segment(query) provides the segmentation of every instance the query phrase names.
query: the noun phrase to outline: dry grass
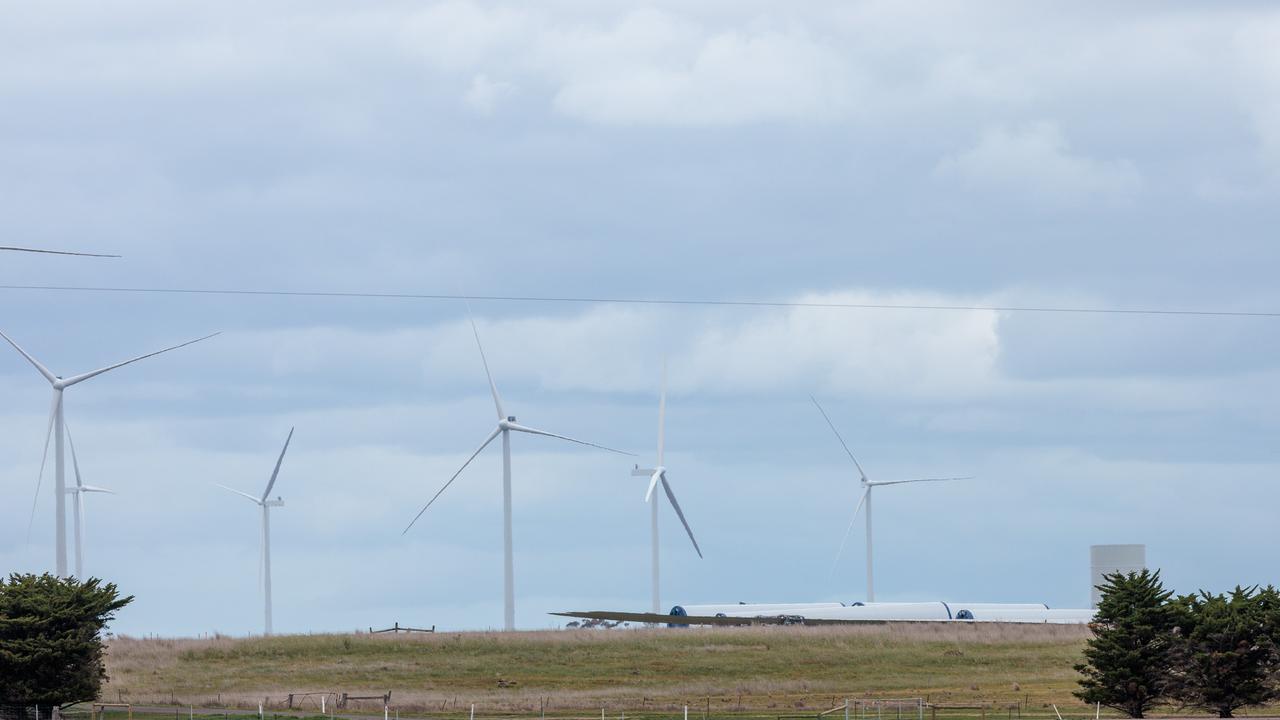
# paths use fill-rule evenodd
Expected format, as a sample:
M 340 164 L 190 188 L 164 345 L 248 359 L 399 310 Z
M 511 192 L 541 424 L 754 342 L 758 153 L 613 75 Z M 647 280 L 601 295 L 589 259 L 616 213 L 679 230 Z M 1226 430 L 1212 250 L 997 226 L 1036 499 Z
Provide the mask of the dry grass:
M 227 704 L 253 707 L 266 696 L 274 705 L 290 693 L 328 691 L 370 694 L 392 691 L 395 705 L 407 711 L 459 711 L 474 703 L 488 711 L 537 711 L 545 701 L 551 713 L 610 707 L 634 712 L 711 704 L 712 711 L 766 711 L 773 714 L 827 707 L 845 697 L 929 697 L 936 702 L 986 701 L 1076 704 L 1070 695 L 1076 677 L 1071 665 L 1078 661 L 1088 630 L 1082 626 L 951 624 L 938 623 L 816 628 L 780 627 L 705 629 L 568 630 L 509 633 L 446 633 L 413 636 L 325 635 L 238 639 L 113 639 L 109 645 L 106 697 L 140 703 Z

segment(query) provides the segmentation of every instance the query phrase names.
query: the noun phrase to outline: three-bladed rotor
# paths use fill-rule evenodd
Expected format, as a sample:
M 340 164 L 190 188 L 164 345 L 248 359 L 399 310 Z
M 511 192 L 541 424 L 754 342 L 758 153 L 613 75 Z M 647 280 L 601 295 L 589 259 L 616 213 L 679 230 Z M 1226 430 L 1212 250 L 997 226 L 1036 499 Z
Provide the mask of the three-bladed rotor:
M 654 491 L 660 485 L 682 524 L 698 556 L 703 557 L 699 546 L 672 489 L 667 474 L 669 469 L 664 465 L 665 425 L 665 416 L 667 385 L 667 375 L 666 362 L 664 357 L 660 395 L 657 448 L 657 466 L 653 468 L 640 468 L 637 464 L 632 472 L 632 476 L 646 476 L 650 478 L 644 498 L 646 502 L 653 502 Z
M 67 575 L 66 526 L 65 497 L 67 493 L 63 447 L 65 423 L 63 409 L 63 394 L 66 389 L 103 373 L 213 337 L 216 333 L 84 373 L 65 378 L 58 376 L 19 345 L 5 333 L 0 332 L 0 336 L 18 352 L 49 382 L 53 392 L 44 446 L 29 530 L 34 524 L 34 516 L 51 436 L 54 440 L 55 450 L 55 571 L 60 578 Z
M 406 534 L 432 505 L 486 447 L 505 432 L 519 432 L 533 435 L 549 437 L 632 457 L 631 453 L 575 438 L 538 429 L 518 423 L 515 416 L 506 415 L 498 389 L 491 373 L 474 318 L 469 318 L 487 379 L 498 420 L 495 428 L 457 470 L 428 501 L 418 512 L 402 532 L 402 535 Z
M 812 402 L 817 408 L 856 468 L 859 476 L 859 484 L 862 490 L 857 504 L 839 546 L 828 577 L 833 576 L 859 514 L 865 505 L 867 509 L 867 598 L 869 602 L 874 600 L 874 587 L 872 565 L 873 556 L 872 549 L 871 514 L 870 504 L 872 491 L 874 487 L 921 482 L 939 482 L 955 480 L 971 479 L 972 476 L 927 478 L 882 481 L 869 479 L 860 464 L 826 412 L 814 397 L 810 396 Z
M 263 492 L 260 497 L 220 484 L 215 484 L 223 489 L 245 498 L 261 508 L 261 533 L 259 567 L 259 582 L 263 591 L 264 607 L 264 632 L 269 636 L 272 632 L 272 613 L 270 547 L 270 508 L 283 506 L 284 502 L 280 497 L 269 499 L 270 494 L 278 478 L 282 463 L 294 433 L 294 428 L 291 428 Z
M 277 480 L 283 460 L 290 444 L 295 428 L 291 427 L 263 493 L 260 497 L 215 482 L 216 486 L 245 498 L 260 506 L 269 507 L 283 506 L 283 500 L 278 497 L 274 500 L 268 500 L 269 496 Z
M 501 435 L 503 442 L 503 504 L 504 582 L 504 627 L 508 630 L 514 629 L 514 587 L 512 513 L 512 491 L 510 439 L 513 432 L 554 438 L 623 455 L 632 455 L 626 452 L 563 435 L 542 430 L 518 423 L 515 417 L 506 414 L 495 382 L 489 367 L 474 319 L 470 318 L 470 323 L 480 354 L 491 393 L 497 418 L 497 425 L 462 465 L 417 513 L 401 534 L 407 533 L 429 508 L 487 446 Z

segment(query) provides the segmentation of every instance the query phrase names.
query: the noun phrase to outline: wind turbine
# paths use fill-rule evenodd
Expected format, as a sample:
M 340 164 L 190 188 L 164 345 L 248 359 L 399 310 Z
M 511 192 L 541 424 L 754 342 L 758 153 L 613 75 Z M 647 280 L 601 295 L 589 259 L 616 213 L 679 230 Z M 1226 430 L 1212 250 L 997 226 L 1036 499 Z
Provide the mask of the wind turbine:
M 650 480 L 644 500 L 651 505 L 651 526 L 652 546 L 651 550 L 652 570 L 652 612 L 657 614 L 662 612 L 660 602 L 659 546 L 659 501 L 654 498 L 654 492 L 659 482 L 684 527 L 699 557 L 703 557 L 699 547 L 671 488 L 667 476 L 667 469 L 664 465 L 664 431 L 666 396 L 666 363 L 664 358 L 659 410 L 657 457 L 657 467 L 650 469 L 642 469 L 637 465 L 632 472 L 632 476 L 648 476 Z
M 475 458 L 498 436 L 502 435 L 503 459 L 504 568 L 504 628 L 509 631 L 514 629 L 514 579 L 513 560 L 511 458 L 510 439 L 512 431 L 555 438 L 624 455 L 634 455 L 627 452 L 518 424 L 515 417 L 506 415 L 497 389 L 488 365 L 473 317 L 471 324 L 491 391 L 498 419 L 497 426 L 463 464 L 418 513 L 401 534 L 405 534 Z
M 269 500 L 268 497 L 276 482 L 281 465 L 295 429 L 291 428 L 261 498 L 218 483 L 219 487 L 248 499 L 261 507 L 261 525 L 260 572 L 264 595 L 264 635 L 272 635 L 272 610 L 269 511 L 271 507 L 280 507 L 285 504 L 279 496 L 274 500 Z
M 215 333 L 92 371 L 66 378 L 56 375 L 18 345 L 7 335 L 0 331 L 1 336 L 36 368 L 52 387 L 53 395 L 44 449 L 47 454 L 50 433 L 54 436 L 55 446 L 55 569 L 58 577 L 67 577 L 66 529 L 65 522 L 65 497 L 67 493 L 65 478 L 63 393 L 69 387 L 111 370 L 213 337 L 220 333 Z
M 68 426 L 66 428 L 68 443 L 70 447 L 76 486 L 67 489 L 67 493 L 71 494 L 73 499 L 75 554 L 75 576 L 82 579 L 85 577 L 83 573 L 83 520 L 84 514 L 82 496 L 87 493 L 99 493 L 116 494 L 112 490 L 83 484 L 73 439 Z
M 841 543 L 832 570 L 833 574 L 858 515 L 865 504 L 866 510 L 866 602 L 874 602 L 872 529 L 872 491 L 875 487 L 920 482 L 939 482 L 955 480 L 972 479 L 968 476 L 959 477 L 925 478 L 903 480 L 875 481 L 869 479 L 825 411 L 812 395 L 811 399 L 820 412 L 850 458 L 858 472 L 862 493 Z

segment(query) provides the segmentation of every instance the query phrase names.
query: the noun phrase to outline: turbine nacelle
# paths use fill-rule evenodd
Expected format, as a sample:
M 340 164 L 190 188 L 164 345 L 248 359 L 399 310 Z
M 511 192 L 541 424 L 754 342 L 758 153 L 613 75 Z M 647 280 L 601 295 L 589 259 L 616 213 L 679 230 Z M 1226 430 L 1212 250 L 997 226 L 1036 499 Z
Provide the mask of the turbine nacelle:
M 632 472 L 632 476 L 637 476 L 650 477 L 650 482 L 647 488 L 644 500 L 646 502 L 650 502 L 659 483 L 665 481 L 667 469 L 665 466 L 660 465 L 654 468 L 647 468 L 643 469 L 636 465 Z

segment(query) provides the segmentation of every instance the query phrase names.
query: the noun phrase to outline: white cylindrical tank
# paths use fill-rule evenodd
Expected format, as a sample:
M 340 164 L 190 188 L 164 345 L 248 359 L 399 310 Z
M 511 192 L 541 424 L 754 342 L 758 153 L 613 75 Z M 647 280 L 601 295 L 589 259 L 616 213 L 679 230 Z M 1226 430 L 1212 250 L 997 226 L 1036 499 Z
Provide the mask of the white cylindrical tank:
M 808 610 L 838 608 L 844 606 L 838 602 L 826 603 L 756 603 L 677 605 L 672 608 L 669 614 L 675 616 L 712 617 L 718 616 L 739 617 L 804 614 Z
M 1090 547 L 1091 569 L 1090 580 L 1091 596 L 1091 608 L 1097 608 L 1101 594 L 1097 587 L 1105 583 L 1105 574 L 1139 572 L 1146 568 L 1146 549 L 1144 544 L 1116 544 L 1114 545 L 1094 545 Z

